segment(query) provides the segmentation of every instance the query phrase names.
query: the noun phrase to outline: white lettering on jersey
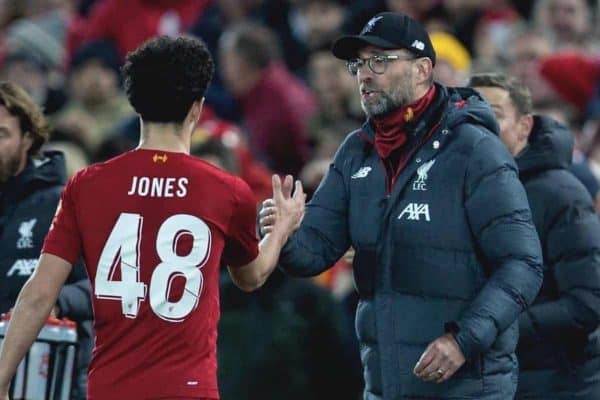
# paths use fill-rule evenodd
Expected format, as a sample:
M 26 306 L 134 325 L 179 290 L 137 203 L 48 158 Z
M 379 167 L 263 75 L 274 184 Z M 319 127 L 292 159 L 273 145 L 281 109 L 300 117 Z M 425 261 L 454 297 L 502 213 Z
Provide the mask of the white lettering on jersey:
M 141 177 L 133 176 L 131 186 L 127 194 L 130 196 L 135 195 L 143 197 L 185 197 L 187 194 L 187 187 L 189 180 L 184 177 L 179 178 L 167 177 Z
M 406 220 L 414 220 L 419 221 L 422 214 L 427 222 L 431 221 L 430 220 L 429 208 L 429 204 L 409 203 L 404 209 L 398 217 L 398 219 L 402 219 L 407 214 Z
M 16 273 L 19 276 L 28 276 L 32 275 L 37 264 L 38 258 L 32 259 L 20 259 L 16 260 L 8 272 L 6 276 L 8 277 L 12 276 Z

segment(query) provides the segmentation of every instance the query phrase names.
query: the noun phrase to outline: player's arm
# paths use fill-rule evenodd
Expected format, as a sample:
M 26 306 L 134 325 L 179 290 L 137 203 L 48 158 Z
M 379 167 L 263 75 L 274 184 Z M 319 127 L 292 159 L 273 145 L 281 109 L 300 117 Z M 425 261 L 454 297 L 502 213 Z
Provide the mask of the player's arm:
M 306 196 L 300 182 L 296 181 L 294 193 L 292 197 L 293 178 L 287 175 L 282 185 L 280 177 L 273 175 L 273 200 L 276 206 L 276 213 L 275 222 L 270 233 L 260 242 L 258 256 L 248 264 L 237 268 L 228 267 L 229 272 L 234 283 L 241 289 L 245 291 L 251 291 L 261 287 L 277 265 L 281 249 L 286 242 L 289 236 L 299 225 L 303 215 Z
M 21 290 L 11 317 L 7 333 L 2 345 L 0 356 L 0 399 L 7 398 L 10 382 L 19 363 L 32 345 L 56 302 L 59 293 L 71 271 L 72 265 L 61 258 L 47 253 L 43 253 L 33 274 Z

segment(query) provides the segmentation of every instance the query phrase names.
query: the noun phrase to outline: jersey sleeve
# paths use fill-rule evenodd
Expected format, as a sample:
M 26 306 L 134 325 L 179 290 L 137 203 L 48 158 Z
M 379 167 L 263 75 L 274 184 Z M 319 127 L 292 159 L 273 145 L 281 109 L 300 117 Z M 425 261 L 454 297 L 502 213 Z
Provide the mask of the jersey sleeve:
M 256 229 L 256 224 L 257 210 L 253 194 L 247 183 L 236 177 L 233 189 L 234 197 L 234 205 L 229 225 L 223 257 L 225 264 L 231 267 L 238 267 L 246 265 L 255 259 L 258 255 L 258 239 Z
M 81 236 L 77 222 L 73 198 L 73 188 L 76 175 L 68 182 L 63 191 L 54 218 L 44 242 L 42 253 L 48 253 L 60 257 L 74 265 L 77 262 L 81 253 Z

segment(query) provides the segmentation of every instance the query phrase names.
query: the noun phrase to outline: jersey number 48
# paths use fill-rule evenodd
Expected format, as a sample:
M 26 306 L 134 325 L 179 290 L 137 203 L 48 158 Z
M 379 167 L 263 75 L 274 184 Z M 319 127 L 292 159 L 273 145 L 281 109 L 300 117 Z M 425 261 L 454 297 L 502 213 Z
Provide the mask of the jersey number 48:
M 175 322 L 181 321 L 197 307 L 203 283 L 201 268 L 207 260 L 210 251 L 211 233 L 207 224 L 197 217 L 186 214 L 177 214 L 166 219 L 159 228 L 156 238 L 156 249 L 161 262 L 154 268 L 149 285 L 150 306 L 155 314 L 166 321 Z M 95 281 L 95 297 L 103 299 L 121 300 L 123 315 L 128 318 L 136 318 L 142 301 L 146 299 L 147 285 L 140 280 L 140 246 L 143 218 L 141 214 L 122 213 L 115 224 L 100 256 Z M 179 277 L 185 278 L 185 286 L 182 296 L 175 302 L 168 301 L 172 282 Z M 185 235 L 191 235 L 193 242 L 190 252 L 186 255 L 176 254 L 178 243 Z M 121 280 L 113 280 L 116 269 L 120 268 Z

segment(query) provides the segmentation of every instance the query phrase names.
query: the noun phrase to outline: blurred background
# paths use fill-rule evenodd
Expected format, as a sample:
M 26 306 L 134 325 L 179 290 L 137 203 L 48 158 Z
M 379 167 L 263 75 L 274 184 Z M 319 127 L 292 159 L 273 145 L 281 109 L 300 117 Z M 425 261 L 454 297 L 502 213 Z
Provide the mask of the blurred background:
M 53 126 L 49 147 L 65 151 L 70 175 L 93 162 L 103 161 L 137 145 L 139 122 L 123 94 L 119 69 L 127 53 L 154 35 L 193 35 L 205 40 L 215 59 L 217 72 L 207 93 L 203 119 L 193 138 L 192 153 L 244 178 L 255 192 L 257 205 L 271 194 L 270 175 L 290 173 L 300 177 L 310 194 L 315 190 L 339 144 L 349 132 L 361 126 L 364 121 L 355 80 L 347 73 L 344 63 L 334 58 L 329 50 L 333 39 L 344 33 L 358 33 L 371 16 L 382 11 L 401 11 L 425 23 L 438 56 L 435 78 L 448 86 L 462 86 L 473 72 L 504 72 L 518 77 L 531 89 L 536 113 L 547 114 L 569 126 L 576 140 L 573 171 L 581 178 L 600 210 L 598 183 L 600 174 L 600 15 L 596 0 L 356 0 L 0 0 L 0 78 L 22 85 L 44 109 Z M 225 273 L 222 277 L 222 315 L 219 344 L 219 379 L 223 399 L 358 399 L 363 383 L 352 321 L 356 299 L 351 273 L 351 251 L 334 268 L 312 281 L 293 280 L 276 273 L 264 288 L 251 295 L 235 289 Z

